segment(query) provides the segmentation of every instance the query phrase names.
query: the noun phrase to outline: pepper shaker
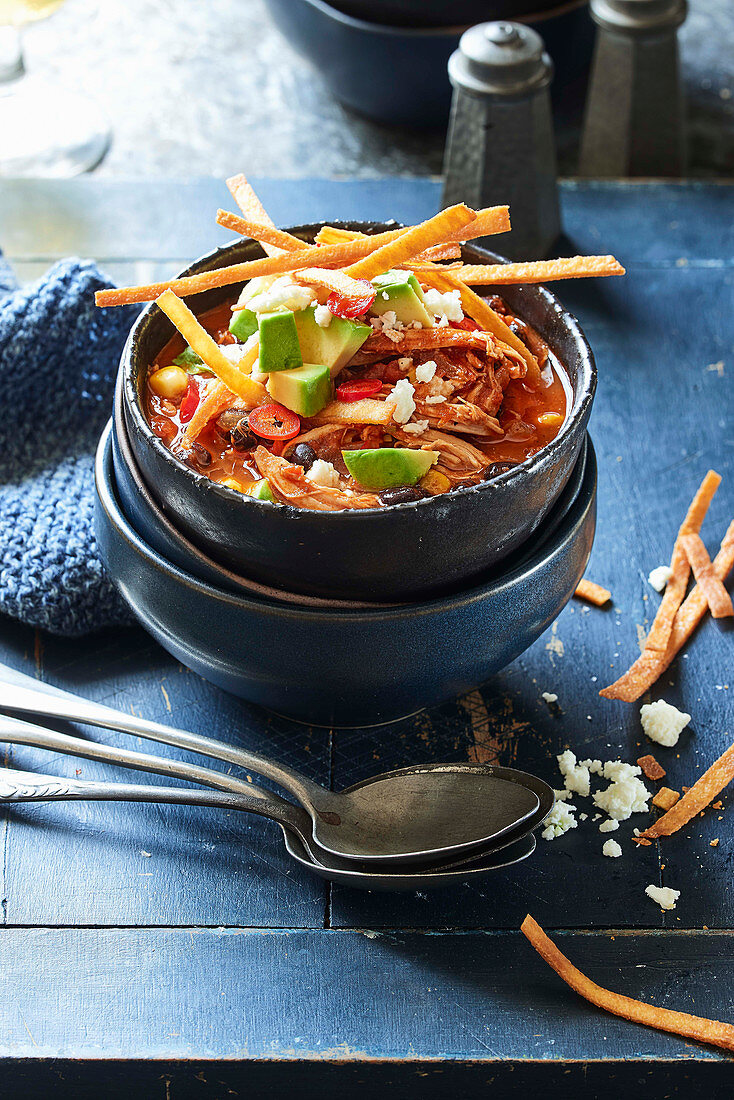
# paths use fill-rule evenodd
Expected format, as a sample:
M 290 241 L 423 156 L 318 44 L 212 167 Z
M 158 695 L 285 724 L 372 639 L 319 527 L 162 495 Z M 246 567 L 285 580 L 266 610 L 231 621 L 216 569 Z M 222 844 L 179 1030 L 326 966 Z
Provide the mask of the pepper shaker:
M 684 22 L 687 12 L 686 0 L 591 0 L 591 13 L 598 27 L 581 144 L 579 175 L 598 177 L 655 176 L 680 177 L 685 169 L 684 107 L 679 67 L 677 29 Z
M 511 259 L 524 260 L 548 255 L 560 233 L 560 224 L 555 147 L 549 92 L 554 67 L 537 32 L 523 25 L 504 21 L 479 24 L 464 32 L 447 68 L 454 89 L 444 167 L 443 205 L 464 201 L 474 207 L 509 204 L 513 229 L 500 242 L 500 250 Z

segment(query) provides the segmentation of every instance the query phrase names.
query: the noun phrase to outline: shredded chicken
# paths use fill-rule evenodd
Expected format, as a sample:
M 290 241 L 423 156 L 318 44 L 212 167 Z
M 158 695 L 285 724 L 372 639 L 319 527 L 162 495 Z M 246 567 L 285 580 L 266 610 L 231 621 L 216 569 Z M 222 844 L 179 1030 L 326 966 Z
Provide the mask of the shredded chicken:
M 439 451 L 441 456 L 437 464 L 439 468 L 443 467 L 448 474 L 460 474 L 479 473 L 487 464 L 487 458 L 480 450 L 467 441 L 429 428 L 418 436 L 406 432 L 397 426 L 389 432 L 400 443 L 414 448 Z
M 440 326 L 429 329 L 407 329 L 401 332 L 399 341 L 379 333 L 373 333 L 362 346 L 350 365 L 364 365 L 389 356 L 410 356 L 413 351 L 456 347 L 473 348 L 500 359 L 502 352 L 493 336 L 487 332 L 458 329 L 447 326 Z
M 369 493 L 345 491 L 341 489 L 318 485 L 308 479 L 303 468 L 271 454 L 265 447 L 259 446 L 253 454 L 259 471 L 269 482 L 272 489 L 288 503 L 298 507 L 304 507 L 316 510 L 331 511 L 377 507 L 380 503 L 376 496 Z

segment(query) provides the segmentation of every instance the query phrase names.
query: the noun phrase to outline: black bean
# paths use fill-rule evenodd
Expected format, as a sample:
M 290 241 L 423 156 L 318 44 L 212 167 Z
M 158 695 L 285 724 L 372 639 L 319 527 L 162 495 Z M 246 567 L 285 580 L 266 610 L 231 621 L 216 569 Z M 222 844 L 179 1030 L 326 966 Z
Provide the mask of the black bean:
M 245 411 L 240 407 L 232 407 L 220 413 L 215 422 L 217 428 L 223 436 L 227 436 L 231 431 L 242 419 Z
M 431 495 L 418 487 L 406 485 L 388 488 L 382 491 L 379 495 L 380 502 L 385 506 L 407 503 L 423 499 Z
M 249 427 L 249 422 L 247 416 L 242 416 L 236 425 L 230 430 L 230 439 L 232 447 L 238 451 L 250 451 L 256 448 L 259 443 L 258 439 Z
M 304 470 L 309 470 L 317 459 L 317 455 L 314 449 L 307 443 L 298 443 L 291 451 L 288 456 L 289 461 L 295 464 L 302 466 Z
M 180 459 L 188 465 L 192 467 L 207 468 L 212 462 L 212 455 L 206 448 L 197 442 L 180 441 L 173 444 L 171 447 L 172 452 Z
M 484 480 L 487 481 L 491 480 L 497 477 L 513 468 L 514 463 L 494 463 L 486 467 L 483 473 Z

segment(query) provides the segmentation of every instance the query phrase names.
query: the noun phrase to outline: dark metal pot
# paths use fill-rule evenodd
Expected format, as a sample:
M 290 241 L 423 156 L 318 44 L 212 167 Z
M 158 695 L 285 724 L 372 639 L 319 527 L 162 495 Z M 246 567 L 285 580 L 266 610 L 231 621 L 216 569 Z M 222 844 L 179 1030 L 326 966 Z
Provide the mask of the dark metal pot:
M 171 323 L 153 303 L 143 311 L 133 327 L 121 360 L 125 429 L 137 466 L 152 494 L 176 527 L 213 559 L 258 582 L 322 597 L 392 601 L 447 589 L 496 565 L 532 536 L 561 493 L 575 465 L 590 414 L 597 378 L 592 352 L 576 320 L 543 288 L 514 286 L 502 291 L 509 305 L 541 333 L 567 368 L 574 394 L 572 410 L 557 438 L 531 459 L 491 481 L 418 502 L 384 508 L 345 512 L 318 512 L 259 501 L 215 483 L 178 460 L 149 427 L 143 412 L 141 394 L 148 366 L 173 333 Z M 184 274 L 209 270 L 256 257 L 261 250 L 253 241 L 242 241 L 215 251 L 195 262 Z M 203 313 L 237 291 L 232 286 L 197 295 L 193 301 L 196 310 Z M 463 252 L 468 263 L 497 262 L 495 255 L 467 245 Z M 337 223 L 348 228 L 379 231 L 385 227 L 371 223 Z M 311 225 L 292 230 L 304 239 L 312 239 L 319 227 Z

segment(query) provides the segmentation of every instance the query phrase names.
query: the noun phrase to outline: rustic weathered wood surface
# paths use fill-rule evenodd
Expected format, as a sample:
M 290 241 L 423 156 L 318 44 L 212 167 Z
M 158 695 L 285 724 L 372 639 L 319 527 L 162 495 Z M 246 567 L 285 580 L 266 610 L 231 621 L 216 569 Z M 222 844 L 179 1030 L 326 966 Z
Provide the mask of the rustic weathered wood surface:
M 720 1053 L 604 1016 L 568 992 L 516 932 L 527 910 L 558 935 L 563 949 L 601 984 L 672 1007 L 734 1020 L 732 816 L 725 804 L 658 846 L 633 851 L 631 819 L 616 832 L 624 858 L 602 858 L 603 837 L 589 819 L 516 870 L 449 891 L 396 897 L 328 887 L 287 860 L 277 829 L 263 822 L 195 809 L 72 804 L 13 808 L 2 815 L 1 1052 L 7 1084 L 26 1096 L 54 1094 L 118 1096 L 136 1086 L 150 1096 L 276 1096 L 296 1083 L 306 1097 L 341 1093 L 444 1097 L 452 1087 L 465 1095 L 516 1095 L 519 1088 L 543 1087 L 553 1095 L 606 1095 L 613 1086 L 652 1096 L 731 1095 L 732 1068 Z M 596 351 L 601 379 L 591 427 L 600 465 L 598 536 L 588 574 L 614 593 L 614 607 L 602 611 L 573 602 L 545 636 L 512 666 L 469 695 L 386 728 L 342 731 L 303 728 L 229 697 L 181 667 L 137 628 L 70 643 L 0 621 L 0 659 L 56 684 L 142 715 L 250 745 L 301 767 L 321 782 L 343 786 L 377 770 L 422 759 L 469 758 L 516 764 L 558 783 L 554 755 L 568 745 L 581 756 L 634 760 L 646 750 L 636 707 L 599 700 L 596 690 L 632 660 L 659 599 L 645 580 L 650 569 L 667 560 L 678 521 L 706 469 L 712 465 L 726 477 L 702 532 L 712 553 L 732 515 L 734 329 L 732 187 L 605 184 L 564 187 L 568 252 L 615 252 L 629 270 L 624 280 L 562 285 L 561 298 L 580 318 Z M 131 184 L 86 179 L 65 184 L 7 183 L 0 187 L 0 243 L 24 279 L 40 274 L 52 259 L 71 252 L 96 257 L 115 278 L 128 281 L 170 272 L 226 236 L 210 220 L 226 192 L 213 181 Z M 694 719 L 675 750 L 654 749 L 675 788 L 688 783 L 731 742 L 734 731 L 731 629 L 708 621 L 652 694 L 689 709 Z M 280 225 L 331 216 L 418 220 L 435 209 L 439 189 L 429 181 L 391 180 L 357 183 L 264 181 L 259 190 Z M 86 778 L 123 777 L 100 765 L 14 747 L 4 755 L 8 764 Z M 677 908 L 666 915 L 643 894 L 649 882 L 682 890 Z M 541 692 L 558 692 L 561 713 L 551 713 Z M 119 745 L 130 739 L 89 731 Z

